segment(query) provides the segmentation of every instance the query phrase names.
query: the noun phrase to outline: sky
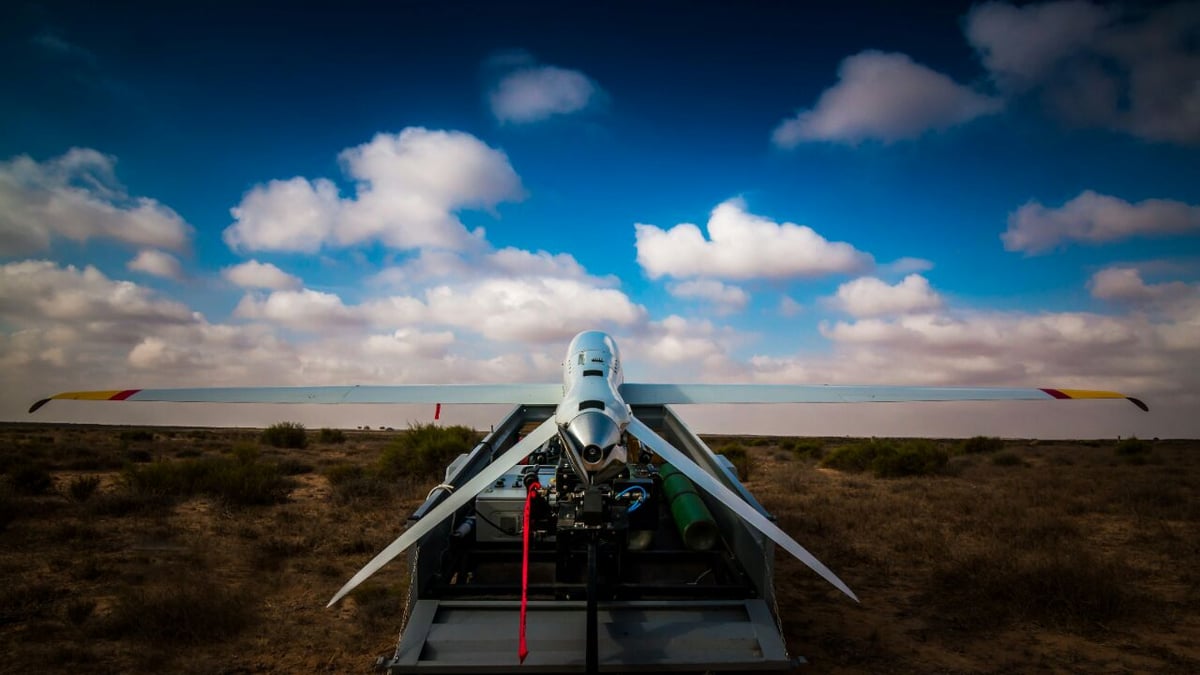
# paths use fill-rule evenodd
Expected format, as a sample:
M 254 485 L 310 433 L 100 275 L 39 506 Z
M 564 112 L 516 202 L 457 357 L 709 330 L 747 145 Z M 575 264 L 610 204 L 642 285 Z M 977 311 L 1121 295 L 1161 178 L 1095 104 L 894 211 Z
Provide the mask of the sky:
M 1149 414 L 1121 401 L 721 407 L 682 412 L 699 431 L 778 434 L 1090 437 L 1200 437 L 1200 117 L 1200 3 L 1110 4 L 1073 0 L 1032 3 L 808 3 L 744 2 L 466 3 L 83 3 L 17 1 L 0 8 L 0 371 L 0 420 L 255 425 L 296 418 L 312 426 L 402 425 L 432 417 L 426 408 L 326 409 L 55 402 L 30 418 L 30 402 L 58 391 L 155 387 L 556 381 L 569 337 L 584 329 L 605 329 L 618 340 L 628 381 L 859 383 L 1112 389 L 1145 399 Z M 448 409 L 443 420 L 486 426 L 495 408 Z

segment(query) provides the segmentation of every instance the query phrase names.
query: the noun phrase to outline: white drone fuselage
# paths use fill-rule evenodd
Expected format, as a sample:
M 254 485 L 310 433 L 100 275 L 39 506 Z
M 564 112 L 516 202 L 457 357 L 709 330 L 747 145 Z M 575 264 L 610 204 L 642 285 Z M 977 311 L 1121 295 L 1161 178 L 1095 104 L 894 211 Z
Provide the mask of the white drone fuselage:
M 563 364 L 563 396 L 556 409 L 555 420 L 565 453 L 572 467 L 585 484 L 602 480 L 618 473 L 627 461 L 627 450 L 624 444 L 624 435 L 632 417 L 632 410 L 619 393 L 623 378 L 618 347 L 612 337 L 598 330 L 579 333 L 570 343 Z

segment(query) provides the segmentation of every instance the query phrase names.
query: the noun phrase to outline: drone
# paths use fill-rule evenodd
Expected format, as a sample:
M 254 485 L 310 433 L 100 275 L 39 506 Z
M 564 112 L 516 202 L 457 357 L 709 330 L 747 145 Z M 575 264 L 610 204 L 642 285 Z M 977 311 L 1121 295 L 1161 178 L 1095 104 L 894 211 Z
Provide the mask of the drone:
M 60 393 L 34 403 L 31 413 L 55 399 L 219 403 L 439 404 L 511 404 L 517 407 L 477 445 L 447 466 L 445 479 L 409 519 L 409 526 L 332 595 L 331 607 L 405 551 L 412 574 L 404 628 L 395 655 L 377 664 L 390 672 L 412 672 L 433 666 L 448 672 L 648 669 L 652 667 L 709 671 L 790 667 L 774 603 L 773 546 L 778 545 L 851 600 L 859 599 L 846 583 L 780 527 L 741 483 L 730 460 L 713 452 L 672 412 L 671 405 L 1100 399 L 1126 399 L 1146 411 L 1143 401 L 1117 392 L 1073 389 L 760 384 L 642 384 L 625 382 L 617 341 L 602 331 L 584 331 L 572 338 L 564 358 L 561 384 L 505 384 L 137 389 Z M 518 650 L 502 635 L 518 622 Z

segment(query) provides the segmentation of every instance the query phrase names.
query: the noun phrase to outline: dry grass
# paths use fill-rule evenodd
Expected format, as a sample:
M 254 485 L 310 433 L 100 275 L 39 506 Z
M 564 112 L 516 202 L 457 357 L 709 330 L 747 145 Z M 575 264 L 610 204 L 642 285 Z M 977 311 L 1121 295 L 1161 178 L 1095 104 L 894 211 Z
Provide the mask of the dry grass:
M 401 432 L 347 431 L 344 442 L 315 443 L 304 449 L 278 450 L 260 445 L 257 432 L 0 425 L 0 537 L 0 645 L 10 672 L 44 672 L 85 668 L 107 672 L 366 672 L 376 656 L 392 651 L 408 573 L 398 560 L 330 611 L 323 605 L 340 585 L 398 533 L 406 515 L 440 477 L 442 456 L 458 452 L 415 441 L 416 453 L 437 456 L 423 478 L 392 474 L 385 456 L 399 454 Z M 812 663 L 801 672 L 1200 671 L 1200 478 L 1200 443 L 1138 441 L 1136 452 L 1109 441 L 1070 443 L 979 440 L 915 444 L 949 459 L 931 476 L 889 477 L 821 468 L 816 462 L 858 442 L 852 439 L 723 438 L 708 439 L 711 447 L 738 446 L 748 486 L 786 529 L 859 593 L 861 605 L 842 598 L 802 565 L 780 554 L 776 574 L 779 609 L 790 649 Z M 238 509 L 215 488 L 199 467 L 219 467 L 233 477 L 264 471 L 290 482 L 281 500 Z M 50 476 L 44 490 L 16 489 L 13 470 L 38 466 Z M 126 465 L 131 450 L 147 452 L 154 461 Z
M 823 469 L 794 447 L 823 447 L 827 459 L 843 448 L 869 447 L 872 443 L 837 439 L 784 441 L 750 451 L 756 466 L 747 485 L 778 519 L 778 524 L 837 572 L 861 597 L 861 606 L 845 601 L 799 563 L 777 556 L 777 592 L 790 649 L 807 657 L 817 670 L 947 672 L 1047 669 L 1200 672 L 1200 645 L 1184 636 L 1200 634 L 1200 455 L 1200 443 L 1154 442 L 1141 453 L 1148 461 L 1130 465 L 1112 442 L 1077 443 L 972 441 L 972 453 L 951 456 L 940 476 L 877 478 L 869 473 L 874 457 L 863 464 L 866 473 Z M 959 443 L 933 442 L 934 447 L 955 448 Z

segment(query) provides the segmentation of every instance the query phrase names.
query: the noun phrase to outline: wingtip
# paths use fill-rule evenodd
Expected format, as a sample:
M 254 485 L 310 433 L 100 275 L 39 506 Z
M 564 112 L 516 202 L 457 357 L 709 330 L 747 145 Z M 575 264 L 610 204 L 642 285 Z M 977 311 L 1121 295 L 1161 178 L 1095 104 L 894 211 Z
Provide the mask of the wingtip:
M 1143 411 L 1148 412 L 1149 409 L 1146 403 L 1139 399 L 1134 397 L 1125 397 L 1132 403 Z
M 34 403 L 28 410 L 28 414 L 32 414 L 38 410 L 51 400 L 51 398 L 44 398 Z

